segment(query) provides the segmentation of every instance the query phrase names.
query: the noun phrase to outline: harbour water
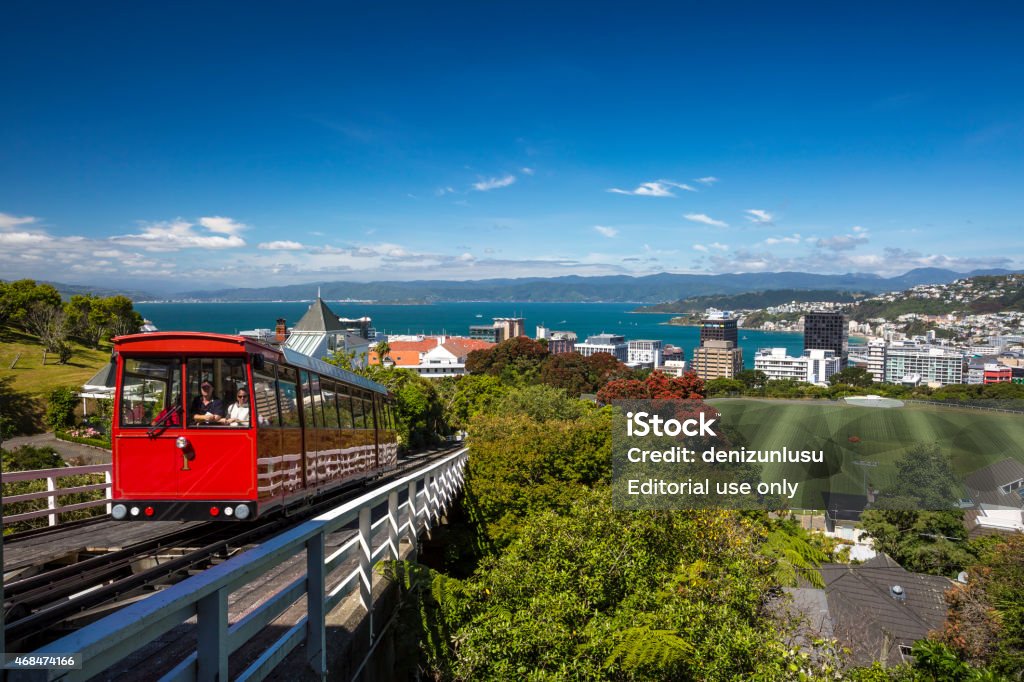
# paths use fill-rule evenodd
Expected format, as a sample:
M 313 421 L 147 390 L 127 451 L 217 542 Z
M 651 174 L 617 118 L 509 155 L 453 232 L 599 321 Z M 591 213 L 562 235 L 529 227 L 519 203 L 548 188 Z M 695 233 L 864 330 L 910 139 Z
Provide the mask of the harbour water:
M 370 316 L 377 330 L 390 334 L 431 334 L 468 335 L 470 325 L 488 324 L 493 317 L 524 317 L 528 336 L 533 337 L 536 325 L 544 325 L 551 329 L 574 331 L 580 339 L 603 332 L 620 334 L 629 339 L 660 339 L 665 343 L 682 347 L 688 360 L 699 341 L 699 329 L 665 324 L 673 315 L 630 313 L 637 305 L 618 303 L 510 303 L 476 302 L 442 303 L 427 305 L 386 305 L 328 301 L 329 306 L 338 316 L 353 318 Z M 198 331 L 230 333 L 259 328 L 274 328 L 277 318 L 284 318 L 290 327 L 309 309 L 310 302 L 254 302 L 250 303 L 139 303 L 134 307 L 162 331 Z M 782 347 L 797 355 L 802 352 L 802 335 L 788 332 L 766 332 L 740 329 L 740 342 L 746 367 L 752 367 L 755 350 L 765 347 Z

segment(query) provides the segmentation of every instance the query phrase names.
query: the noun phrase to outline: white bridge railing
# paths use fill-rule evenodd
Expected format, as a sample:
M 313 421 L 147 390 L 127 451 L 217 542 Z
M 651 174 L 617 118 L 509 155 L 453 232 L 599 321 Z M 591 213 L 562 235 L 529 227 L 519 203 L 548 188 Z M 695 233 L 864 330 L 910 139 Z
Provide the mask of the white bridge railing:
M 58 514 L 105 505 L 108 514 L 111 506 L 111 464 L 99 464 L 82 466 L 10 472 L 3 472 L 0 478 L 5 483 L 32 481 L 46 479 L 47 490 L 7 496 L 3 496 L 3 505 L 42 499 L 47 499 L 47 508 L 10 515 L 3 514 L 2 521 L 4 525 L 48 516 L 49 527 L 58 524 Z M 86 474 L 104 474 L 104 482 L 65 488 L 57 488 L 57 479 Z M 57 498 L 66 495 L 90 492 L 100 490 L 106 490 L 106 498 L 73 504 L 57 505 Z
M 427 467 L 370 492 L 204 572 L 132 604 L 38 650 L 36 654 L 79 653 L 82 669 L 32 671 L 34 679 L 84 680 L 93 677 L 189 619 L 196 618 L 196 649 L 161 680 L 228 680 L 229 656 L 305 596 L 306 614 L 233 680 L 262 680 L 298 645 L 305 642 L 308 662 L 316 674 L 326 679 L 326 616 L 356 589 L 369 618 L 373 618 L 372 565 L 379 560 L 398 559 L 401 540 L 407 540 L 415 551 L 420 531 L 438 523 L 462 487 L 468 451 L 463 449 Z M 229 622 L 228 596 L 305 551 L 306 572 L 235 622 Z M 325 538 L 358 518 L 358 533 L 326 557 Z M 357 556 L 358 563 L 345 575 L 331 575 L 351 560 Z M 386 504 L 386 515 L 372 523 L 372 511 Z M 399 493 L 406 492 L 409 499 L 399 504 Z M 373 536 L 383 539 L 376 547 Z M 370 622 L 371 637 L 377 637 Z

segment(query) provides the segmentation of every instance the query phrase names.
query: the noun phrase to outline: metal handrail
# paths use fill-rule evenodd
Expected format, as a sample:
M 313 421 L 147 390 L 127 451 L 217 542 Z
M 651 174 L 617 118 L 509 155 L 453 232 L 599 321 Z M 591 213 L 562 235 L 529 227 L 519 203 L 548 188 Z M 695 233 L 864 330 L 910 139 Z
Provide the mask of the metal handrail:
M 461 487 L 468 452 L 465 448 L 421 470 L 385 485 L 298 526 L 238 556 L 133 604 L 39 649 L 38 653 L 81 653 L 81 669 L 40 671 L 40 679 L 83 680 L 93 677 L 190 618 L 197 618 L 197 649 L 161 679 L 166 680 L 227 680 L 229 655 L 277 618 L 282 612 L 305 595 L 308 613 L 241 673 L 237 679 L 263 679 L 297 646 L 305 641 L 308 661 L 316 674 L 326 677 L 326 615 L 347 596 L 357 590 L 370 623 L 371 638 L 377 636 L 373 627 L 372 563 L 379 549 L 375 548 L 370 515 L 375 508 L 387 504 L 387 537 L 381 544 L 393 560 L 399 558 L 399 542 L 405 535 L 415 551 L 419 529 L 430 529 L 447 511 Z M 306 550 L 306 575 L 285 586 L 236 623 L 229 623 L 228 598 L 231 593 Z M 325 557 L 325 538 L 358 518 L 358 535 L 344 552 L 334 552 L 330 558 Z M 341 577 L 340 583 L 328 592 L 327 579 L 332 570 L 354 554 L 358 557 L 358 566 Z M 408 501 L 399 505 L 399 491 L 408 491 Z M 400 523 L 403 507 L 410 523 Z

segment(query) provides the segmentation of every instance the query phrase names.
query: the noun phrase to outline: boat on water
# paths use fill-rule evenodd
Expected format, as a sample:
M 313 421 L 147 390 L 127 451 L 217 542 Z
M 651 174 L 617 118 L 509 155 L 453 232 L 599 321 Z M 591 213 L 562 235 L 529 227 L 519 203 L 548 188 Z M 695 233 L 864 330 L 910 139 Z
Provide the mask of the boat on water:
M 475 317 L 478 318 L 482 318 L 482 315 L 480 314 L 476 314 Z

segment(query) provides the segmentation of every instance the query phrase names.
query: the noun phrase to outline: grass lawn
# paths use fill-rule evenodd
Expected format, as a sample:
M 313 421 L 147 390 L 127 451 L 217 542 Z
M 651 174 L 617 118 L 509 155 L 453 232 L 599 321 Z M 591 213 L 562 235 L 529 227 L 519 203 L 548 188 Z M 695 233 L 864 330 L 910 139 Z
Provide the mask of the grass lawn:
M 727 399 L 711 401 L 721 413 L 724 426 L 737 430 L 748 448 L 766 450 L 787 447 L 791 449 L 824 450 L 826 463 L 811 472 L 802 464 L 764 465 L 764 480 L 804 480 L 801 506 L 819 509 L 822 490 L 863 495 L 865 470 L 871 487 L 884 489 L 892 483 L 896 474 L 895 462 L 913 445 L 937 443 L 942 453 L 950 457 L 954 472 L 962 478 L 979 468 L 1008 457 L 1024 461 L 1024 416 L 984 411 L 914 405 L 889 409 L 846 405 L 842 403 L 795 402 L 748 399 Z M 878 463 L 871 468 L 855 465 L 855 460 Z
M 37 337 L 9 328 L 1 328 L 0 333 L 0 377 L 12 377 L 12 389 L 34 396 L 43 396 L 51 389 L 64 385 L 81 386 L 110 360 L 110 344 L 101 349 L 88 348 L 72 341 L 73 354 L 68 364 L 60 365 L 56 354 L 47 354 L 46 366 L 42 364 L 43 348 Z M 20 356 L 14 369 L 9 368 L 20 352 Z

